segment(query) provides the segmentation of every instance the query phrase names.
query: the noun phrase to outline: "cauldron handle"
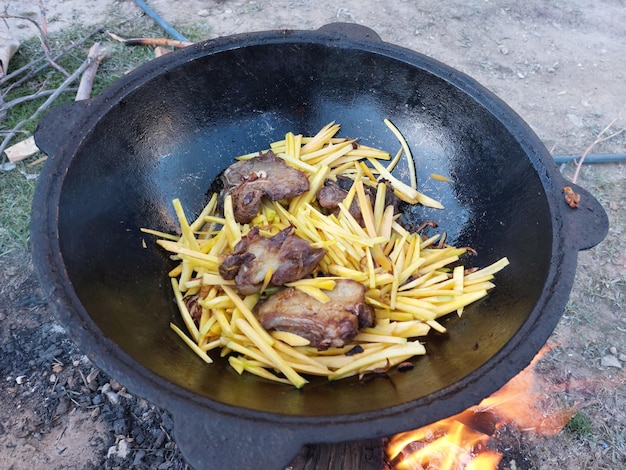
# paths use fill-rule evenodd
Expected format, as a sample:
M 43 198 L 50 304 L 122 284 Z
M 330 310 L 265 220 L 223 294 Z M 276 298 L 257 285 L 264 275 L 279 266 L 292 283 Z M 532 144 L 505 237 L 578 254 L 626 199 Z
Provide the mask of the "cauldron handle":
M 200 413 L 188 405 L 182 405 L 185 410 L 172 411 L 174 419 L 174 432 L 179 449 L 189 464 L 196 469 L 212 468 L 240 470 L 251 469 L 284 469 L 295 457 L 304 444 L 300 442 L 297 432 L 287 424 L 279 426 L 261 420 L 257 421 L 243 420 L 233 416 L 213 414 L 206 418 L 206 413 Z
M 382 42 L 382 38 L 375 31 L 368 27 L 356 23 L 338 22 L 334 22 L 325 25 L 319 28 L 318 31 L 347 37 L 354 40 L 372 40 Z
M 584 250 L 589 249 L 598 244 L 605 238 L 608 232 L 609 224 L 607 213 L 598 200 L 583 188 L 575 184 L 566 181 L 564 187 L 569 186 L 576 193 L 580 195 L 579 208 L 570 208 L 565 200 L 565 194 L 563 194 L 563 204 L 565 205 L 563 212 L 567 221 L 568 228 L 566 232 L 566 236 L 568 243 L 578 250 Z
M 51 109 L 40 119 L 34 133 L 35 141 L 39 149 L 52 159 L 70 143 L 75 142 L 73 135 L 84 127 L 84 121 L 87 114 L 92 103 L 92 100 L 82 100 L 69 103 L 62 104 Z

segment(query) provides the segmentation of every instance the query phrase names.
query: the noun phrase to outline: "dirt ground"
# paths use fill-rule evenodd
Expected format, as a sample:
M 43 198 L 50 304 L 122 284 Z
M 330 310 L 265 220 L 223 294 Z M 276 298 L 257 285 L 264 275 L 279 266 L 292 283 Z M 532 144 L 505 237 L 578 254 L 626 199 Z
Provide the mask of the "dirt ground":
M 146 2 L 179 31 L 206 31 L 206 38 L 269 29 L 313 29 L 334 21 L 355 22 L 373 28 L 384 40 L 427 54 L 467 74 L 497 94 L 529 124 L 554 155 L 580 155 L 626 103 L 626 2 L 622 0 L 591 2 L 582 0 L 530 1 L 460 0 L 446 1 L 275 0 L 271 2 L 231 0 L 154 0 Z M 17 253 L 0 256 L 0 373 L 0 468 L 14 469 L 39 468 L 59 469 L 112 468 L 128 446 L 135 448 L 131 468 L 177 468 L 172 457 L 176 453 L 167 416 L 134 397 L 118 384 L 93 368 L 47 311 L 27 256 Z M 590 434 L 563 431 L 552 437 L 518 431 L 500 468 L 598 468 L 609 469 L 626 467 L 626 299 L 626 240 L 626 163 L 586 164 L 577 182 L 597 196 L 609 215 L 611 226 L 607 239 L 597 247 L 580 254 L 576 280 L 569 305 L 549 343 L 554 347 L 537 368 L 553 387 L 550 393 L 560 406 L 576 408 L 589 419 Z M 46 0 L 49 33 L 77 24 L 94 25 L 104 22 L 132 20 L 142 14 L 131 0 Z M 138 435 L 130 436 L 128 420 L 150 422 L 165 435 L 157 448 L 154 435 L 147 453 L 162 455 L 161 461 L 137 457 Z M 38 0 L 0 1 L 12 15 L 40 17 Z M 623 133 L 596 146 L 592 153 L 626 153 L 626 138 Z M 1 26 L 0 31 L 22 39 L 34 33 L 26 22 L 13 21 Z M 132 402 L 131 417 L 116 417 L 115 400 Z M 626 127 L 626 115 L 616 122 L 615 131 Z M 570 177 L 574 167 L 570 164 L 562 170 Z

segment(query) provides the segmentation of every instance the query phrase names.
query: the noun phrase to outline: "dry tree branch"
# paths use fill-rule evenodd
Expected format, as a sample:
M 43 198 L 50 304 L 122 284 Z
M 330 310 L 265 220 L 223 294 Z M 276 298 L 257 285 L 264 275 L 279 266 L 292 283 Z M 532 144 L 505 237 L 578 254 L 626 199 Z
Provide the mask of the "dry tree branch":
M 38 99 L 43 97 L 52 95 L 56 90 L 42 90 L 35 93 L 17 98 L 11 101 L 7 102 L 2 105 L 2 110 L 6 111 L 14 107 L 26 102 Z M 69 92 L 76 91 L 76 88 L 68 88 L 62 92 Z
M 53 62 L 57 61 L 65 55 L 76 48 L 81 46 L 94 35 L 102 33 L 105 29 L 103 27 L 99 27 L 89 32 L 88 32 L 86 36 L 69 45 L 53 58 Z M 28 71 L 38 63 L 46 60 L 46 56 L 42 57 L 38 57 L 27 64 L 5 76 L 0 79 L 0 86 L 23 73 Z M 31 71 L 14 83 L 13 83 L 3 91 L 5 94 L 11 89 L 21 85 L 23 83 L 44 70 L 51 65 L 47 62 Z
M 43 0 L 40 0 L 39 3 L 40 12 L 42 16 L 42 22 L 41 29 L 44 36 L 46 38 L 48 37 L 47 18 L 45 5 Z
M 91 98 L 90 97 L 95 76 L 100 63 L 106 55 L 106 50 L 101 47 L 99 42 L 95 42 L 91 47 L 88 54 L 88 58 L 92 58 L 91 62 L 82 75 L 75 99 L 77 101 Z
M 591 152 L 596 145 L 602 142 L 609 140 L 625 131 L 625 129 L 623 128 L 609 135 L 605 135 L 611 128 L 620 118 L 626 109 L 626 104 L 625 102 L 620 111 L 614 119 L 598 134 L 596 138 L 587 148 L 583 153 L 580 158 L 577 162 L 576 167 L 574 174 L 572 178 L 572 183 L 576 183 L 581 168 L 587 155 Z

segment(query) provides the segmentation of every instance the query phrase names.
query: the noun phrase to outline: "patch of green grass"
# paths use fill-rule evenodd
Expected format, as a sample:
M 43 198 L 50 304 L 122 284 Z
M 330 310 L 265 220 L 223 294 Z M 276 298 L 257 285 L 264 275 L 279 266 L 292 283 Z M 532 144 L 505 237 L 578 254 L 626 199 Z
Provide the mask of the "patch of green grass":
M 565 427 L 564 431 L 569 434 L 573 437 L 579 440 L 584 441 L 588 440 L 594 433 L 594 428 L 592 420 L 583 413 L 578 411 L 570 420 Z
M 28 246 L 29 234 L 30 212 L 31 204 L 35 186 L 35 181 L 31 179 L 27 179 L 19 170 L 0 174 L 0 257 L 15 250 L 25 250 Z

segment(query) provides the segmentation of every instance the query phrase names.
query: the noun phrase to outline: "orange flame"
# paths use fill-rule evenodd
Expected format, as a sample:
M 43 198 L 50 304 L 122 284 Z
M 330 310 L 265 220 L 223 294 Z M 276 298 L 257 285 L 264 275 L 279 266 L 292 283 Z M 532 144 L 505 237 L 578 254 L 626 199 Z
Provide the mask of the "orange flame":
M 425 470 L 429 469 L 458 470 L 496 469 L 502 457 L 499 453 L 487 448 L 487 444 L 496 430 L 504 424 L 511 424 L 523 431 L 533 431 L 546 436 L 554 435 L 562 429 L 574 414 L 574 410 L 558 407 L 556 411 L 545 402 L 550 398 L 549 386 L 534 370 L 536 363 L 551 347 L 547 346 L 542 349 L 529 366 L 499 390 L 476 406 L 456 415 L 416 430 L 399 434 L 391 438 L 387 447 L 387 454 L 394 470 Z
M 499 454 L 486 449 L 486 442 L 490 439 L 488 435 L 473 429 L 457 420 L 455 416 L 422 428 L 397 435 L 389 442 L 388 453 L 396 470 L 415 470 L 430 469 L 452 470 L 463 468 L 467 470 L 474 469 L 496 468 L 501 458 Z

